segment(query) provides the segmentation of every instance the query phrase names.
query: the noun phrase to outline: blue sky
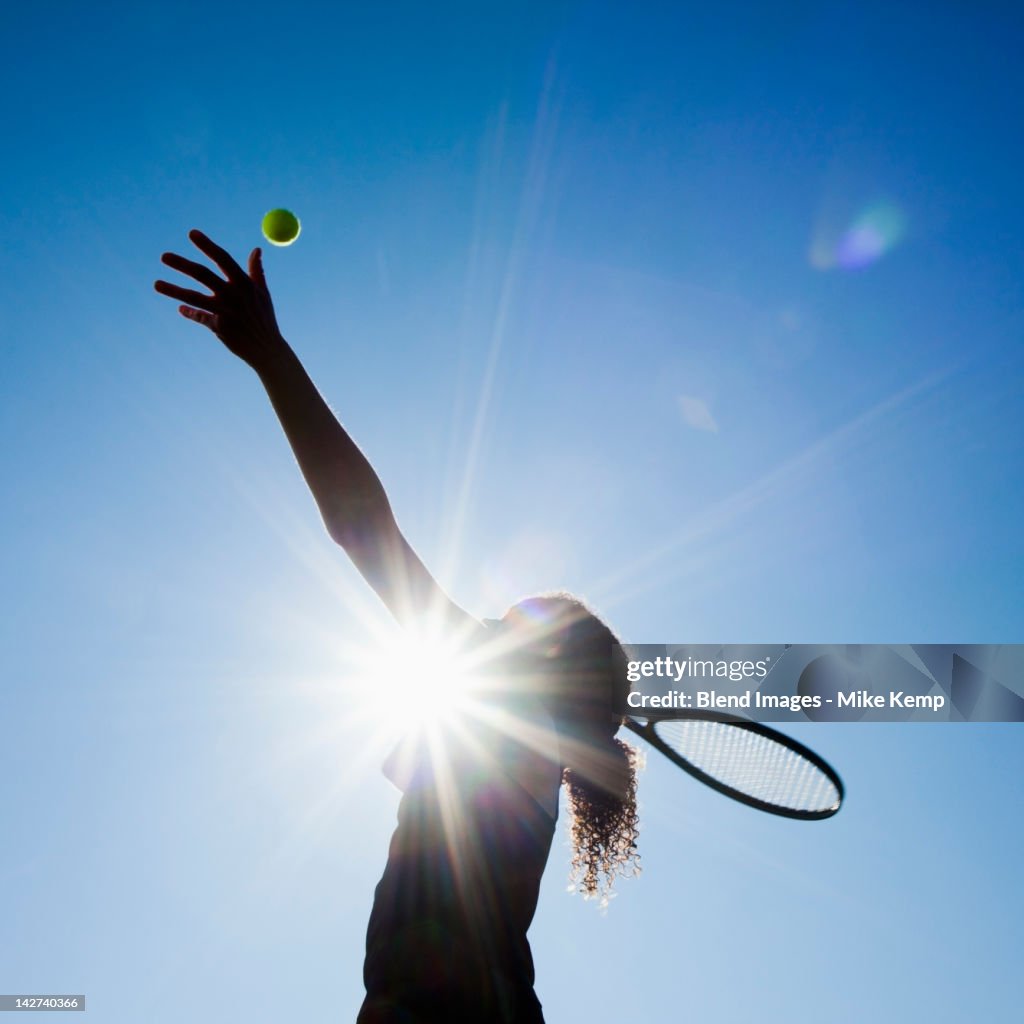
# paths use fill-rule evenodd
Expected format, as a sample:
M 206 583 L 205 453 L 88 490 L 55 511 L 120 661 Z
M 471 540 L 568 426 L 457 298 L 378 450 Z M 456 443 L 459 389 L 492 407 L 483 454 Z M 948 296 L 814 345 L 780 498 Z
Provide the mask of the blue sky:
M 1011 4 L 925 4 L 511 5 L 348 5 L 35 4 L 10 17 L 1 76 L 4 122 L 2 469 L 0 608 L 0 992 L 85 992 L 92 1021 L 352 1020 L 360 999 L 362 935 L 398 800 L 377 769 L 387 745 L 366 735 L 364 681 L 396 641 L 386 615 L 326 536 L 256 377 L 152 290 L 162 250 L 185 251 L 187 229 L 198 226 L 238 255 L 258 244 L 262 212 L 287 205 L 304 221 L 298 244 L 265 255 L 282 330 L 381 475 L 406 534 L 461 604 L 492 617 L 524 593 L 561 586 L 586 595 L 631 642 L 1020 642 L 1023 415 L 1022 20 Z M 1022 897 L 1019 883 L 1021 735 L 1017 725 L 812 726 L 793 731 L 841 769 L 850 799 L 837 819 L 812 825 L 772 819 L 726 801 L 652 759 L 641 783 L 644 871 L 603 914 L 564 893 L 567 850 L 555 847 L 532 934 L 548 1020 L 954 1021 L 1013 1018 Z

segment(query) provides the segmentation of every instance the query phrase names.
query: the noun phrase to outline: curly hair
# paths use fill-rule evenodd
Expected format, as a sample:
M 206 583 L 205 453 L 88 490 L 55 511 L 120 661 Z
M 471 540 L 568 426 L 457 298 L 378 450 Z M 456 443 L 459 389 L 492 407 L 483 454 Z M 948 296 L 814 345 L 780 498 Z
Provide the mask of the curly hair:
M 581 893 L 587 899 L 597 897 L 605 906 L 612 895 L 616 877 L 632 877 L 640 872 L 640 859 L 636 844 L 639 834 L 636 795 L 638 752 L 634 747 L 613 737 L 610 741 L 621 762 L 625 782 L 622 793 L 615 793 L 593 783 L 572 768 L 564 768 L 563 779 L 568 794 L 571 820 L 572 857 L 570 875 L 570 888 Z
M 614 736 L 623 720 L 616 708 L 623 706 L 629 688 L 620 643 L 613 631 L 581 599 L 561 591 L 522 600 L 512 610 L 542 624 L 553 640 L 558 688 L 555 700 L 563 759 L 563 781 L 568 795 L 572 852 L 569 889 L 607 905 L 617 877 L 632 877 L 641 870 L 637 842 L 639 833 L 636 794 L 640 753 L 633 747 Z

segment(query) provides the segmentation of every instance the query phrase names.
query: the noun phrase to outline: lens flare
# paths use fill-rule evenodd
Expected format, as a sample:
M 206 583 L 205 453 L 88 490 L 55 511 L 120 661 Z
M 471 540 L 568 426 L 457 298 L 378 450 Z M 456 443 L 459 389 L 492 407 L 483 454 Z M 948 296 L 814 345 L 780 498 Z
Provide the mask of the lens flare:
M 817 269 L 825 270 L 830 269 L 857 270 L 869 266 L 894 249 L 905 238 L 907 223 L 906 214 L 900 206 L 890 201 L 877 201 L 864 208 L 851 223 L 838 233 L 820 225 L 812 244 L 809 255 L 811 265 Z

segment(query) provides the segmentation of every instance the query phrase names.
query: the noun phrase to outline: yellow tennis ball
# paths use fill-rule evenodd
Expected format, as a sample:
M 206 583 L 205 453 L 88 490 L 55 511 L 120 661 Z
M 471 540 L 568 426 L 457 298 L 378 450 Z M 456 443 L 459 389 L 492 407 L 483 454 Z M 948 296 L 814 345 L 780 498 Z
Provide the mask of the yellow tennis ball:
M 262 221 L 262 231 L 267 240 L 276 246 L 286 246 L 292 244 L 300 234 L 301 227 L 299 219 L 290 211 L 279 207 L 266 213 Z

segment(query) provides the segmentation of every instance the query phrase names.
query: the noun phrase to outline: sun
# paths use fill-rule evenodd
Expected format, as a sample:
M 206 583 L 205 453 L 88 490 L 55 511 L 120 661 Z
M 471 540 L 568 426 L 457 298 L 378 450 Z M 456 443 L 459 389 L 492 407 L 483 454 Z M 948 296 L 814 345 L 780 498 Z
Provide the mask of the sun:
M 480 690 L 480 677 L 471 658 L 456 642 L 424 630 L 403 633 L 391 642 L 365 654 L 360 675 L 363 695 L 375 714 L 387 719 L 393 726 L 404 732 L 416 728 L 438 725 L 472 709 Z

